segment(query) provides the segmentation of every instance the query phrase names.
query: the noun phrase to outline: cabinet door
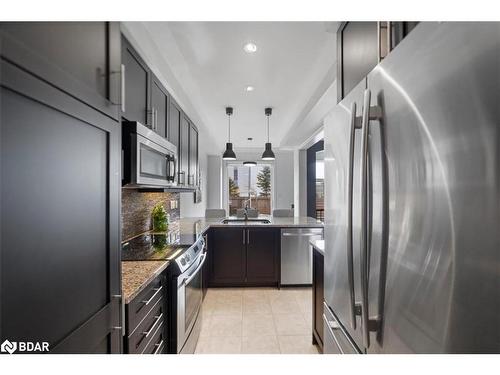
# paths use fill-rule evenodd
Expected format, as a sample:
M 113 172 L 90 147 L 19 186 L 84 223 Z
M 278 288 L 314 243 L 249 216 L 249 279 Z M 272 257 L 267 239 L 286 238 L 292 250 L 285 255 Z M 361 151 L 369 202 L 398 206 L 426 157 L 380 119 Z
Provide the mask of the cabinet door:
M 168 141 L 175 145 L 178 149 L 179 153 L 179 145 L 180 123 L 182 116 L 182 112 L 180 108 L 174 100 L 170 97 L 169 110 L 169 117 L 167 136 Z
M 189 131 L 190 125 L 189 121 L 186 116 L 182 114 L 180 126 L 180 134 L 179 141 L 180 139 L 179 163 L 180 167 L 179 170 L 179 183 L 183 185 L 188 185 L 189 163 Z
M 151 117 L 148 111 L 148 92 L 149 70 L 145 63 L 125 38 L 122 38 L 122 63 L 125 69 L 124 74 L 124 84 L 125 96 L 124 111 L 122 115 L 127 121 L 137 121 L 151 128 Z
M 245 229 L 241 228 L 213 228 L 212 237 L 209 248 L 211 265 L 211 275 L 210 286 L 231 286 L 242 285 L 245 280 Z
M 0 120 L 2 136 L 0 144 L 0 166 L 2 186 L 0 193 L 1 234 L 0 245 L 2 251 L 0 292 L 2 299 L 0 342 L 6 339 L 17 341 L 49 341 L 51 352 L 67 353 L 121 352 L 121 331 L 113 328 L 120 325 L 120 231 L 119 227 L 120 207 L 120 153 L 121 143 L 119 122 L 105 115 L 65 92 L 2 59 L 0 65 Z
M 198 180 L 197 182 L 198 176 L 198 132 L 196 128 L 193 124 L 190 124 L 189 139 L 189 185 L 196 186 L 198 185 Z
M 156 77 L 152 74 L 151 87 L 151 113 L 153 117 L 152 122 L 154 128 L 153 130 L 160 135 L 168 139 L 167 133 L 168 131 L 168 122 L 169 100 L 169 96 L 167 91 Z
M 180 133 L 180 125 L 182 116 L 182 112 L 180 108 L 174 100 L 170 97 L 169 112 L 169 118 L 167 135 L 167 139 L 173 144 L 177 147 L 177 153 L 176 157 L 177 163 L 177 182 L 180 183 L 180 159 L 181 152 L 180 147 L 180 141 L 179 137 Z
M 120 36 L 119 23 L 97 22 L 0 22 L 0 32 L 10 37 L 2 47 L 2 55 L 26 70 L 58 87 L 111 117 L 118 119 L 120 104 Z
M 246 230 L 246 279 L 248 283 L 255 284 L 266 284 L 275 285 L 278 281 L 278 246 L 279 232 L 273 228 L 251 228 Z
M 313 302 L 312 300 L 313 308 L 313 337 L 321 348 L 323 347 L 324 338 L 323 333 L 324 335 L 323 319 L 324 287 L 324 256 L 317 251 L 313 249 Z

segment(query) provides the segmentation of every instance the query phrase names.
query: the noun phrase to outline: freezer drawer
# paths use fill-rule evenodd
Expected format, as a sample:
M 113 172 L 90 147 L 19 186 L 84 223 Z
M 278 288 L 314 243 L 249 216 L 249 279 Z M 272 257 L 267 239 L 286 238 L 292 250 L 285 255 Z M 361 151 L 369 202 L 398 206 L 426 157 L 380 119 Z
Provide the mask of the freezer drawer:
M 312 285 L 312 250 L 309 241 L 323 238 L 323 228 L 285 228 L 281 230 L 281 285 Z
M 326 303 L 324 303 L 324 311 L 323 315 L 324 325 L 324 354 L 360 354 L 359 350 L 348 336 Z

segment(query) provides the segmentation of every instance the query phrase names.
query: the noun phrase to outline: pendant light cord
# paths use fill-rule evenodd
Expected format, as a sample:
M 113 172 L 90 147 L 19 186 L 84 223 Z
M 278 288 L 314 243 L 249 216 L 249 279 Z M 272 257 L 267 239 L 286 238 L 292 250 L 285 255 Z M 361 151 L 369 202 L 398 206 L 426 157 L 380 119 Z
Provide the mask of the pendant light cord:
M 267 140 L 269 144 L 269 115 L 267 115 Z
M 230 115 L 228 115 L 228 139 L 230 144 L 230 134 L 231 136 L 230 127 L 230 123 L 231 125 L 230 120 Z

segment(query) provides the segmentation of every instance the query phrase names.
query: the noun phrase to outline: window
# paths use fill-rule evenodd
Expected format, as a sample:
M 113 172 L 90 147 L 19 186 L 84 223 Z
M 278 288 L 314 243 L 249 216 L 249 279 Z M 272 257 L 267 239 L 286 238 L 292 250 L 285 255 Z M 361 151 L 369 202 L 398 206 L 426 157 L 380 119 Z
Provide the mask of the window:
M 315 206 L 316 214 L 316 219 L 317 219 L 323 222 L 324 220 L 324 151 L 317 151 L 316 154 L 316 182 L 315 180 L 316 188 L 316 202 Z
M 247 204 L 249 208 L 255 208 L 261 214 L 270 215 L 272 208 L 272 201 L 273 169 L 271 164 L 258 164 L 252 167 L 244 166 L 241 163 L 227 164 L 227 179 L 226 183 L 227 189 L 227 206 L 229 215 L 235 216 L 238 209 L 243 209 Z
M 307 216 L 322 221 L 324 220 L 324 151 L 323 153 L 324 145 L 324 141 L 320 140 L 307 149 Z

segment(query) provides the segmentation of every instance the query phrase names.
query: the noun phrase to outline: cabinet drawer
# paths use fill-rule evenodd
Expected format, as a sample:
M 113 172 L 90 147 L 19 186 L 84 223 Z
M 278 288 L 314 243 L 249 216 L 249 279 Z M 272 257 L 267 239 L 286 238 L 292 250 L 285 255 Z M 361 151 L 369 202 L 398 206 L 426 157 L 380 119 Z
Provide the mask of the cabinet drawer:
M 146 316 L 139 324 L 133 333 L 128 336 L 128 352 L 132 354 L 142 353 L 145 349 L 152 338 L 157 333 L 157 329 L 164 324 L 165 318 L 163 299 L 160 299 Z
M 153 335 L 153 336 L 142 352 L 142 354 L 161 354 L 165 352 L 167 342 L 165 332 L 166 319 L 160 325 L 159 323 Z
M 161 299 L 163 294 L 165 293 L 162 281 L 162 276 L 159 276 L 151 282 L 136 298 L 126 305 L 126 318 L 127 330 L 128 334 L 133 333 L 137 326 L 144 318 L 155 304 Z

